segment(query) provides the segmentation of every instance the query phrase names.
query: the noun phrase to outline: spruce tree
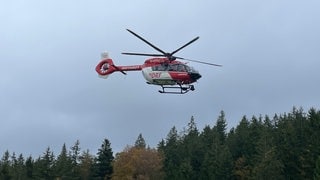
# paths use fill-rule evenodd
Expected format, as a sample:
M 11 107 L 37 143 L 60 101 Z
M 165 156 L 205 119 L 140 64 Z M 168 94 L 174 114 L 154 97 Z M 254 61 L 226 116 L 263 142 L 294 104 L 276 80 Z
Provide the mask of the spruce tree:
M 111 146 L 111 144 L 108 139 L 104 139 L 103 144 L 102 144 L 100 149 L 98 149 L 97 158 L 96 156 L 94 168 L 93 170 L 94 172 L 94 177 L 101 179 L 111 179 L 111 176 L 113 172 L 112 162 L 114 158 Z
M 141 133 L 140 133 L 136 141 L 135 140 L 135 145 L 133 146 L 137 148 L 141 148 L 145 149 L 146 148 L 146 144 L 145 140 L 142 135 Z
M 1 167 L 0 172 L 0 179 L 11 179 L 12 175 L 11 177 L 10 170 L 10 154 L 8 150 L 6 150 L 1 160 L 0 169 Z
M 72 175 L 72 167 L 71 160 L 67 153 L 66 145 L 64 144 L 63 144 L 61 152 L 58 156 L 54 166 L 55 172 L 55 176 L 59 178 L 70 178 Z
M 314 174 L 313 179 L 315 180 L 319 180 L 320 178 L 320 157 L 319 155 L 316 162 L 316 166 L 314 170 Z
M 29 156 L 26 160 L 25 164 L 26 168 L 26 175 L 27 179 L 32 179 L 33 177 L 34 160 L 33 160 L 31 156 Z

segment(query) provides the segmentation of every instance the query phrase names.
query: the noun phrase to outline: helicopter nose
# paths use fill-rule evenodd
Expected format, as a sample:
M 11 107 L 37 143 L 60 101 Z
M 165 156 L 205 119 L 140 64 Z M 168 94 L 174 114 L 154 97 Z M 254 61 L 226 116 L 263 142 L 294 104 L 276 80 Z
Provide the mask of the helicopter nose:
M 193 72 L 189 74 L 191 79 L 195 82 L 202 77 L 199 73 L 197 73 Z

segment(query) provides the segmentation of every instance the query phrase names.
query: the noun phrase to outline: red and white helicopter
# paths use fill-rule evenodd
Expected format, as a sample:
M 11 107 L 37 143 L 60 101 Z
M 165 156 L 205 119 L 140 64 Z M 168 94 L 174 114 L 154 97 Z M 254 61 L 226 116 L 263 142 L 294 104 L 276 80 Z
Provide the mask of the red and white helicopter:
M 221 65 L 209 63 L 201 61 L 194 60 L 182 58 L 183 57 L 174 56 L 174 54 L 199 39 L 199 36 L 193 39 L 187 43 L 171 53 L 167 53 L 160 49 L 129 29 L 127 29 L 129 32 L 138 38 L 143 41 L 156 50 L 162 54 L 131 53 L 121 53 L 127 55 L 150 56 L 153 58 L 148 59 L 141 65 L 119 66 L 114 65 L 113 60 L 109 58 L 108 53 L 101 53 L 101 60 L 96 67 L 96 71 L 101 78 L 106 78 L 112 73 L 117 71 L 122 73 L 126 75 L 126 71 L 141 71 L 148 84 L 159 85 L 163 89 L 158 91 L 161 93 L 186 94 L 189 90 L 194 91 L 195 89 L 193 83 L 202 77 L 201 76 L 198 71 L 189 66 L 182 62 L 175 60 L 178 59 L 200 63 L 210 65 L 217 66 L 221 66 Z M 178 89 L 178 91 L 167 91 L 167 89 Z

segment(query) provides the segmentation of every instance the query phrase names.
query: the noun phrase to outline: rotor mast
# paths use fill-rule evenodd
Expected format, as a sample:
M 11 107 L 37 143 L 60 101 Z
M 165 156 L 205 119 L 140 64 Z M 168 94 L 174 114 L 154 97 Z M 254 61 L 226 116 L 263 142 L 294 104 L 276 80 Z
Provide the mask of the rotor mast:
M 210 63 L 202 61 L 189 59 L 184 58 L 176 56 L 174 56 L 174 54 L 193 43 L 199 39 L 199 36 L 196 37 L 179 48 L 172 52 L 166 52 L 156 46 L 139 35 L 132 31 L 128 29 L 126 30 L 136 37 L 144 42 L 160 53 L 160 54 L 141 53 L 137 53 L 127 52 L 122 53 L 122 54 L 127 55 L 135 55 L 142 56 L 161 57 L 166 57 L 169 61 L 173 61 L 177 59 L 179 59 L 194 62 L 209 65 L 216 66 L 220 66 L 222 65 Z

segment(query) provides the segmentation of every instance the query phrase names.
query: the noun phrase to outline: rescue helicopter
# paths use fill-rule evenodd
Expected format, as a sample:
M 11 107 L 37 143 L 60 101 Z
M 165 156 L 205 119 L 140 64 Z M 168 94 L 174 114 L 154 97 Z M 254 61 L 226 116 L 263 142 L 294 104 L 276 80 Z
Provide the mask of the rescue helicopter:
M 148 56 L 152 58 L 145 60 L 144 64 L 138 65 L 121 66 L 115 65 L 113 61 L 109 56 L 107 52 L 101 53 L 101 61 L 97 65 L 95 69 L 98 74 L 100 78 L 107 78 L 111 74 L 115 72 L 119 72 L 125 75 L 127 71 L 141 71 L 144 77 L 148 84 L 161 86 L 162 90 L 159 90 L 160 93 L 183 94 L 195 90 L 193 83 L 197 82 L 201 77 L 200 73 L 190 66 L 183 62 L 177 60 L 177 59 L 187 61 L 199 63 L 214 66 L 222 66 L 220 65 L 196 60 L 188 59 L 181 57 L 173 56 L 182 49 L 199 39 L 199 36 L 193 39 L 176 50 L 169 53 L 162 50 L 148 41 L 131 30 L 127 29 L 128 33 L 129 32 L 150 46 L 154 49 L 160 53 L 158 54 L 139 53 L 125 52 L 121 53 L 125 55 Z

